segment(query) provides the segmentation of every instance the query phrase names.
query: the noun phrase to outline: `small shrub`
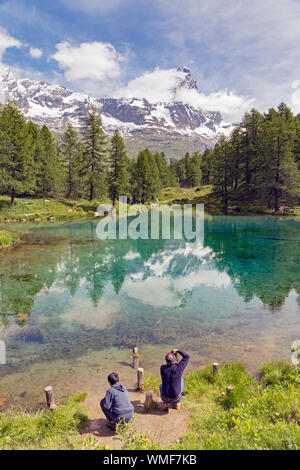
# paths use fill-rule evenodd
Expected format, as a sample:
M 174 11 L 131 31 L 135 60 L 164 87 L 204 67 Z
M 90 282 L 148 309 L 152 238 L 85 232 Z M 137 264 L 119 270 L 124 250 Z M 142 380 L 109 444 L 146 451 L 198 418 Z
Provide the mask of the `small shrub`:
M 251 395 L 252 393 L 252 389 L 247 385 L 243 384 L 239 384 L 235 386 L 231 392 L 223 392 L 219 399 L 220 404 L 225 408 L 232 408 L 237 406 L 241 403 L 246 401 Z
M 154 441 L 150 435 L 146 433 L 138 434 L 134 425 L 134 421 L 129 421 L 131 422 L 127 424 L 121 421 L 117 426 L 116 432 L 117 436 L 117 439 L 122 442 L 122 450 L 150 450 L 159 449 L 159 446 Z
M 89 436 L 83 440 L 82 450 L 110 450 L 110 449 L 107 445 L 103 446 L 100 441 L 93 437 Z
M 297 371 L 294 367 L 290 365 L 283 361 L 274 361 L 262 364 L 260 368 L 260 378 L 261 384 L 267 386 L 285 383 L 291 382 L 290 381 Z
M 75 392 L 68 400 L 68 402 L 72 402 L 77 403 L 83 402 L 86 398 L 87 397 L 87 393 L 85 392 Z

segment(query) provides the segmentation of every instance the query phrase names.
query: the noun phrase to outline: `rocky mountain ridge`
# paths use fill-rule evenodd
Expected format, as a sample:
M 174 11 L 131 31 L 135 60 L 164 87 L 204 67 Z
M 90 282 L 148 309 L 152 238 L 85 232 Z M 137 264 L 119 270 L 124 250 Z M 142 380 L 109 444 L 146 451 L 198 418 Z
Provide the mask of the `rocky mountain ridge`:
M 215 144 L 222 134 L 229 134 L 233 128 L 232 124 L 224 122 L 220 113 L 216 111 L 208 111 L 176 100 L 176 89 L 174 93 L 175 101 L 155 103 L 150 103 L 147 99 L 129 98 L 95 98 L 83 93 L 73 92 L 60 85 L 26 79 L 16 79 L 8 69 L 0 79 L 0 103 L 4 104 L 10 99 L 15 100 L 25 114 L 26 119 L 31 120 L 40 126 L 46 124 L 52 131 L 61 132 L 69 120 L 75 127 L 80 128 L 91 105 L 95 105 L 101 113 L 104 130 L 111 135 L 117 127 L 130 145 L 134 143 L 133 147 L 145 147 L 145 143 L 152 149 L 166 150 L 176 146 L 177 141 L 186 141 L 188 150 L 202 150 Z M 180 66 L 177 71 L 180 78 L 177 89 L 194 90 L 198 92 L 197 84 L 188 68 Z

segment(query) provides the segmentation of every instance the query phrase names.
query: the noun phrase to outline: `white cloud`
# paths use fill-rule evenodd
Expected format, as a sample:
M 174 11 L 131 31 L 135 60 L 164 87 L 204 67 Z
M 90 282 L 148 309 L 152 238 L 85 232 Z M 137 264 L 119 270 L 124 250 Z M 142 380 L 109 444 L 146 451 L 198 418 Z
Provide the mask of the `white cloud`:
M 155 62 L 167 68 L 170 63 L 185 62 L 192 58 L 194 62 L 194 69 L 205 78 L 202 89 L 207 95 L 201 99 L 203 106 L 214 106 L 215 100 L 222 111 L 235 114 L 235 109 L 246 107 L 248 99 L 243 96 L 256 96 L 256 105 L 262 112 L 284 100 L 296 112 L 300 112 L 300 104 L 295 103 L 295 90 L 291 88 L 293 82 L 300 79 L 300 30 L 299 26 L 300 0 L 242 0 L 212 0 L 208 2 L 203 0 L 152 0 L 149 17 L 145 21 L 145 33 L 151 32 L 153 37 L 148 56 L 153 57 L 157 52 L 154 45 L 159 44 L 159 56 L 154 57 Z M 127 11 L 132 2 L 127 0 L 61 0 L 65 5 L 83 12 L 104 15 L 111 12 L 111 8 L 117 8 L 120 15 Z M 130 87 L 136 86 L 137 94 L 142 85 L 139 78 L 129 83 Z M 159 84 L 156 95 L 165 96 L 166 88 Z M 153 93 L 148 89 L 149 100 Z M 147 75 L 142 79 L 146 83 Z
M 155 0 L 159 6 L 161 18 L 160 28 L 164 31 L 164 39 L 172 42 L 174 53 L 186 50 L 194 50 L 199 57 L 199 61 L 194 60 L 198 67 L 204 74 L 211 89 L 223 89 L 229 87 L 236 90 L 240 94 L 245 94 L 256 97 L 258 107 L 263 110 L 270 106 L 275 106 L 283 100 L 293 107 L 291 87 L 292 81 L 300 79 L 300 55 L 299 51 L 300 33 L 299 23 L 300 11 L 300 0 L 286 0 L 281 2 L 277 0 L 245 0 L 241 1 L 231 0 L 211 0 L 207 2 L 200 0 L 184 0 L 184 13 L 181 15 L 182 0 Z
M 148 71 L 136 78 L 132 80 L 124 87 L 120 88 L 116 94 L 116 96 L 123 97 L 145 98 L 151 102 L 173 101 L 175 94 L 175 89 L 179 84 L 183 77 L 182 73 L 176 71 L 176 69 L 168 69 L 164 70 L 157 67 L 155 70 L 150 72 Z
M 41 72 L 31 69 L 25 69 L 20 67 L 16 65 L 11 65 L 8 67 L 3 61 L 3 56 L 6 50 L 13 47 L 19 48 L 24 47 L 29 47 L 28 45 L 23 43 L 19 40 L 10 35 L 5 28 L 0 27 L 0 75 L 7 72 L 9 68 L 14 75 L 18 78 L 28 78 L 40 80 L 43 79 L 45 80 L 45 76 Z M 38 58 L 42 56 L 42 51 L 39 49 L 34 47 L 30 47 L 29 50 L 30 55 L 35 58 Z
M 2 59 L 6 49 L 13 47 L 17 47 L 18 48 L 22 46 L 22 43 L 17 39 L 11 36 L 4 28 L 0 27 L 0 74 L 5 71 L 6 67 L 2 62 Z
M 18 40 L 7 33 L 7 32 L 4 28 L 0 27 L 0 55 L 2 56 L 6 49 L 12 47 L 21 47 L 22 43 Z
M 99 42 L 90 42 L 82 43 L 78 46 L 74 46 L 68 42 L 62 42 L 56 45 L 57 52 L 52 56 L 58 63 L 60 69 L 64 71 L 65 79 L 69 82 L 82 87 L 87 92 L 94 92 L 102 82 L 106 82 L 112 79 L 118 79 L 121 74 L 121 64 L 125 59 L 111 44 Z
M 127 97 L 144 98 L 153 103 L 162 102 L 181 101 L 187 104 L 209 110 L 220 111 L 224 118 L 234 121 L 240 119 L 246 111 L 247 111 L 254 105 L 254 100 L 238 95 L 231 91 L 223 90 L 211 93 L 207 95 L 194 89 L 189 89 L 179 86 L 182 81 L 185 77 L 185 74 L 174 69 L 161 69 L 157 68 L 151 72 L 146 72 L 142 75 L 129 82 L 128 85 L 119 89 L 115 96 L 120 97 Z
M 240 120 L 244 113 L 250 110 L 255 104 L 255 98 L 250 99 L 242 96 L 239 96 L 232 91 L 222 90 L 205 95 L 204 93 L 199 93 L 195 90 L 187 90 L 181 89 L 177 95 L 178 100 L 191 105 L 203 108 L 207 110 L 220 111 L 224 119 L 228 119 L 231 121 L 236 121 Z
M 40 49 L 35 47 L 30 47 L 29 52 L 32 58 L 38 59 L 42 57 L 43 53 L 44 52 Z

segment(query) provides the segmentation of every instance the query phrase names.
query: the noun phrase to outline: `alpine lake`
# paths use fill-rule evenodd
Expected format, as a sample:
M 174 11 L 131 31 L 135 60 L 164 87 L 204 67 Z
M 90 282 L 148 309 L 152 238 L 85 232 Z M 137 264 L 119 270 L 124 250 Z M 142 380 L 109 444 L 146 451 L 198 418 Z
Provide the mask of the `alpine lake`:
M 61 396 L 74 390 L 97 371 L 108 370 L 112 364 L 130 364 L 133 346 L 138 346 L 141 354 L 141 363 L 147 372 L 157 373 L 166 353 L 172 348 L 182 348 L 191 354 L 190 370 L 215 362 L 241 361 L 250 372 L 256 373 L 261 362 L 276 359 L 290 360 L 290 348 L 292 341 L 300 338 L 300 220 L 267 216 L 217 216 L 205 215 L 204 242 L 171 239 L 141 240 L 99 240 L 96 235 L 97 219 L 68 222 L 31 224 L 11 224 L 8 229 L 19 233 L 23 242 L 14 248 L 0 251 L 0 339 L 6 350 L 5 364 L 0 365 L 0 408 L 9 405 L 36 406 L 43 398 L 44 387 L 54 382 Z

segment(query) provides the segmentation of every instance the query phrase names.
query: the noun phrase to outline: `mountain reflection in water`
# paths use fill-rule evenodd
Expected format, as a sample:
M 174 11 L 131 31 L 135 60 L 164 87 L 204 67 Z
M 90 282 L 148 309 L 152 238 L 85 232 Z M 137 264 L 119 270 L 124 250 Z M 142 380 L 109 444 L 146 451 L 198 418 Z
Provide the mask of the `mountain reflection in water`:
M 250 342 L 263 333 L 282 337 L 279 348 L 288 348 L 287 340 L 300 336 L 299 314 L 300 272 L 300 222 L 292 219 L 284 220 L 271 217 L 237 217 L 207 216 L 205 223 L 205 235 L 204 244 L 182 240 L 127 240 L 101 241 L 96 238 L 97 220 L 28 227 L 23 237 L 28 243 L 0 256 L 1 338 L 5 340 L 8 354 L 6 373 L 25 368 L 36 361 L 46 360 L 50 349 L 53 358 L 72 357 L 94 348 L 103 349 L 109 346 L 130 347 L 136 344 L 162 344 L 180 341 L 201 352 L 201 342 L 210 335 L 217 334 L 220 341 L 236 329 L 242 339 L 245 334 Z M 27 314 L 23 319 L 15 317 L 15 311 Z

